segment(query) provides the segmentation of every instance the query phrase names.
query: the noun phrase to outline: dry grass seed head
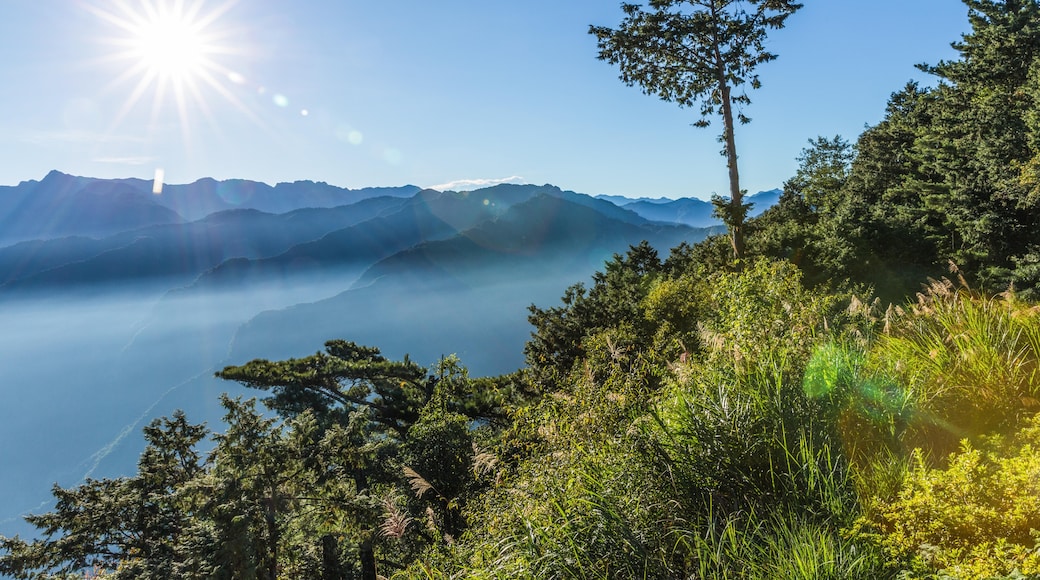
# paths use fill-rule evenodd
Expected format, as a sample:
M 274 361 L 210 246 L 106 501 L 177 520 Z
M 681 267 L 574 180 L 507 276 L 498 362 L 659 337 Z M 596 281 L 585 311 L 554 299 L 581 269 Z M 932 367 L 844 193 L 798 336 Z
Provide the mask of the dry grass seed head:
M 492 453 L 481 450 L 476 443 L 473 443 L 473 460 L 474 471 L 477 476 L 489 474 L 493 472 L 498 463 L 498 458 Z
M 400 507 L 399 503 L 401 498 L 395 494 L 389 494 L 382 500 L 382 504 L 384 511 L 384 519 L 379 529 L 381 534 L 385 537 L 395 539 L 401 539 L 406 532 L 410 524 L 414 520 Z
M 417 498 L 421 498 L 425 493 L 432 490 L 436 491 L 432 485 L 419 474 L 411 468 L 407 466 L 403 468 L 403 472 Z

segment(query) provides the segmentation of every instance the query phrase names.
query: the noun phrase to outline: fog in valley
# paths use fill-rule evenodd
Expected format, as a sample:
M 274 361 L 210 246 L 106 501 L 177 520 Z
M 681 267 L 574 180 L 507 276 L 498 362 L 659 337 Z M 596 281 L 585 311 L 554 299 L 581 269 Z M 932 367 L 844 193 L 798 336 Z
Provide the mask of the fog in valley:
M 227 358 L 236 329 L 259 311 L 326 297 L 336 291 L 334 284 L 308 285 L 301 280 L 299 284 L 267 285 L 236 292 L 168 293 L 151 285 L 133 284 L 96 289 L 88 295 L 56 292 L 41 298 L 30 295 L 4 295 L 0 300 L 0 348 L 5 356 L 0 368 L 0 383 L 9 395 L 0 410 L 0 437 L 21 443 L 2 447 L 0 478 L 0 517 L 5 535 L 22 528 L 20 515 L 30 510 L 46 509 L 53 501 L 48 490 L 53 483 L 69 487 L 88 477 L 118 476 L 132 471 L 143 442 L 139 429 L 151 419 L 183 408 L 193 421 L 216 424 L 221 414 L 216 396 L 221 392 L 241 392 L 239 386 L 212 378 L 213 371 L 233 362 Z
M 476 374 L 493 374 L 512 371 L 521 366 L 527 306 L 535 296 L 547 300 L 562 293 L 561 281 L 493 285 L 468 289 L 423 287 L 421 292 L 377 282 L 336 296 L 354 280 L 347 278 L 321 282 L 302 277 L 233 290 L 181 290 L 167 293 L 146 285 L 111 286 L 87 296 L 57 292 L 43 298 L 21 295 L 0 297 L 0 349 L 4 354 L 0 383 L 9 395 L 0 410 L 0 438 L 20 443 L 0 449 L 0 526 L 6 535 L 31 532 L 20 516 L 30 511 L 48 510 L 52 504 L 50 485 L 73 486 L 88 477 L 113 477 L 132 472 L 144 443 L 139 430 L 151 420 L 183 408 L 190 420 L 219 428 L 221 392 L 261 397 L 263 393 L 212 377 L 216 370 L 256 358 L 277 359 L 307 355 L 321 349 L 325 340 L 340 338 L 380 347 L 389 358 L 408 356 L 426 366 L 443 355 L 458 353 Z
M 92 201 L 111 205 L 60 224 L 40 224 L 32 240 L 31 213 L 9 212 L 20 220 L 20 236 L 0 240 L 0 385 L 9 394 L 0 410 L 0 437 L 19 444 L 0 447 L 0 535 L 35 534 L 20 516 L 53 508 L 52 485 L 72 487 L 89 478 L 119 477 L 134 472 L 144 441 L 140 430 L 152 420 L 183 409 L 190 421 L 221 430 L 220 392 L 263 398 L 264 393 L 214 378 L 214 371 L 260 358 L 274 360 L 311 355 L 334 338 L 380 348 L 385 357 L 429 366 L 454 353 L 475 377 L 511 373 L 524 365 L 523 347 L 530 334 L 528 306 L 555 306 L 568 285 L 585 281 L 615 255 L 646 239 L 663 252 L 683 241 L 701 240 L 710 230 L 650 220 L 610 202 L 548 186 L 501 186 L 465 193 L 425 190 L 408 197 L 386 197 L 383 190 L 351 192 L 352 203 L 271 213 L 245 206 L 206 213 L 171 198 L 162 200 L 195 219 L 155 223 L 154 212 L 142 212 L 136 224 L 130 209 L 114 224 L 111 212 L 156 203 L 148 191 L 105 198 L 110 183 L 53 173 L 41 182 L 31 182 L 6 194 L 34 201 L 50 196 L 53 204 L 67 203 L 79 186 L 98 192 Z

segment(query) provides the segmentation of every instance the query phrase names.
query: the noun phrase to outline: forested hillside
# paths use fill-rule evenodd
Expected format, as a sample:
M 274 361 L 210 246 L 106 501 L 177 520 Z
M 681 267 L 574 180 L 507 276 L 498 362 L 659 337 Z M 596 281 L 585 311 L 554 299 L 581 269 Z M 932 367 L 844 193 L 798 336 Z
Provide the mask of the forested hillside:
M 727 235 L 676 246 L 666 257 L 644 242 L 606 262 L 589 284 L 575 284 L 557 304 L 531 306 L 525 369 L 508 376 L 470 378 L 462 360 L 449 355 L 431 368 L 385 357 L 374 347 L 336 339 L 312 356 L 280 361 L 256 360 L 225 368 L 217 376 L 256 389 L 260 401 L 224 398 L 224 424 L 205 427 L 180 414 L 150 424 L 137 474 L 56 490 L 53 510 L 27 519 L 41 531 L 38 539 L 0 538 L 0 573 L 20 578 L 169 578 L 417 578 L 1006 579 L 1040 577 L 1040 77 L 1040 1 L 968 0 L 972 30 L 956 46 L 961 58 L 923 67 L 939 79 L 933 87 L 910 85 L 893 93 L 884 119 L 853 142 L 835 136 L 812 139 L 777 206 L 746 222 L 746 254 L 736 261 Z

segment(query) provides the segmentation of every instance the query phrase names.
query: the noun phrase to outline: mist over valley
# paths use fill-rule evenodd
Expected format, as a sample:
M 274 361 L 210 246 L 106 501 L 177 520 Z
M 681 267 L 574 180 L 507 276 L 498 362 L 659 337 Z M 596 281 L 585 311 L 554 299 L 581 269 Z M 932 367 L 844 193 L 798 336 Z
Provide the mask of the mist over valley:
M 167 185 L 156 195 L 149 181 L 89 179 L 52 172 L 43 179 L 0 189 L 0 382 L 6 398 L 0 409 L 0 436 L 21 443 L 0 449 L 0 535 L 30 534 L 20 515 L 48 507 L 52 484 L 69 487 L 89 478 L 112 477 L 132 472 L 143 444 L 139 430 L 152 419 L 183 408 L 191 421 L 219 425 L 221 391 L 253 397 L 263 394 L 213 377 L 216 370 L 256 358 L 280 359 L 314 354 L 326 340 L 340 338 L 380 348 L 387 357 L 431 365 L 445 355 L 458 354 L 473 376 L 509 373 L 524 365 L 523 346 L 530 334 L 527 306 L 554 306 L 568 285 L 584 281 L 614 255 L 645 239 L 662 252 L 683 242 L 694 243 L 723 230 L 689 208 L 711 205 L 699 200 L 632 202 L 596 198 L 550 186 L 502 185 L 466 192 L 424 190 L 413 186 L 348 190 L 309 181 L 271 186 L 254 182 L 201 180 L 189 185 Z M 763 207 L 775 202 L 777 192 L 762 193 Z

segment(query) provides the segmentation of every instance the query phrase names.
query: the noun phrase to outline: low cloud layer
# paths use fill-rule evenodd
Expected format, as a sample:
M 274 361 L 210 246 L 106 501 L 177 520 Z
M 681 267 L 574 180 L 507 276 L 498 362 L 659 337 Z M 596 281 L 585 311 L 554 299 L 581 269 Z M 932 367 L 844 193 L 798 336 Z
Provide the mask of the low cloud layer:
M 525 179 L 520 176 L 510 176 L 510 177 L 494 179 L 465 179 L 457 180 L 443 184 L 430 186 L 429 188 L 440 191 L 465 191 L 507 183 L 520 184 L 525 183 Z
M 157 157 L 151 156 L 127 156 L 123 157 L 103 157 L 93 158 L 92 161 L 96 163 L 116 164 L 125 165 L 144 165 L 153 163 L 157 161 Z

